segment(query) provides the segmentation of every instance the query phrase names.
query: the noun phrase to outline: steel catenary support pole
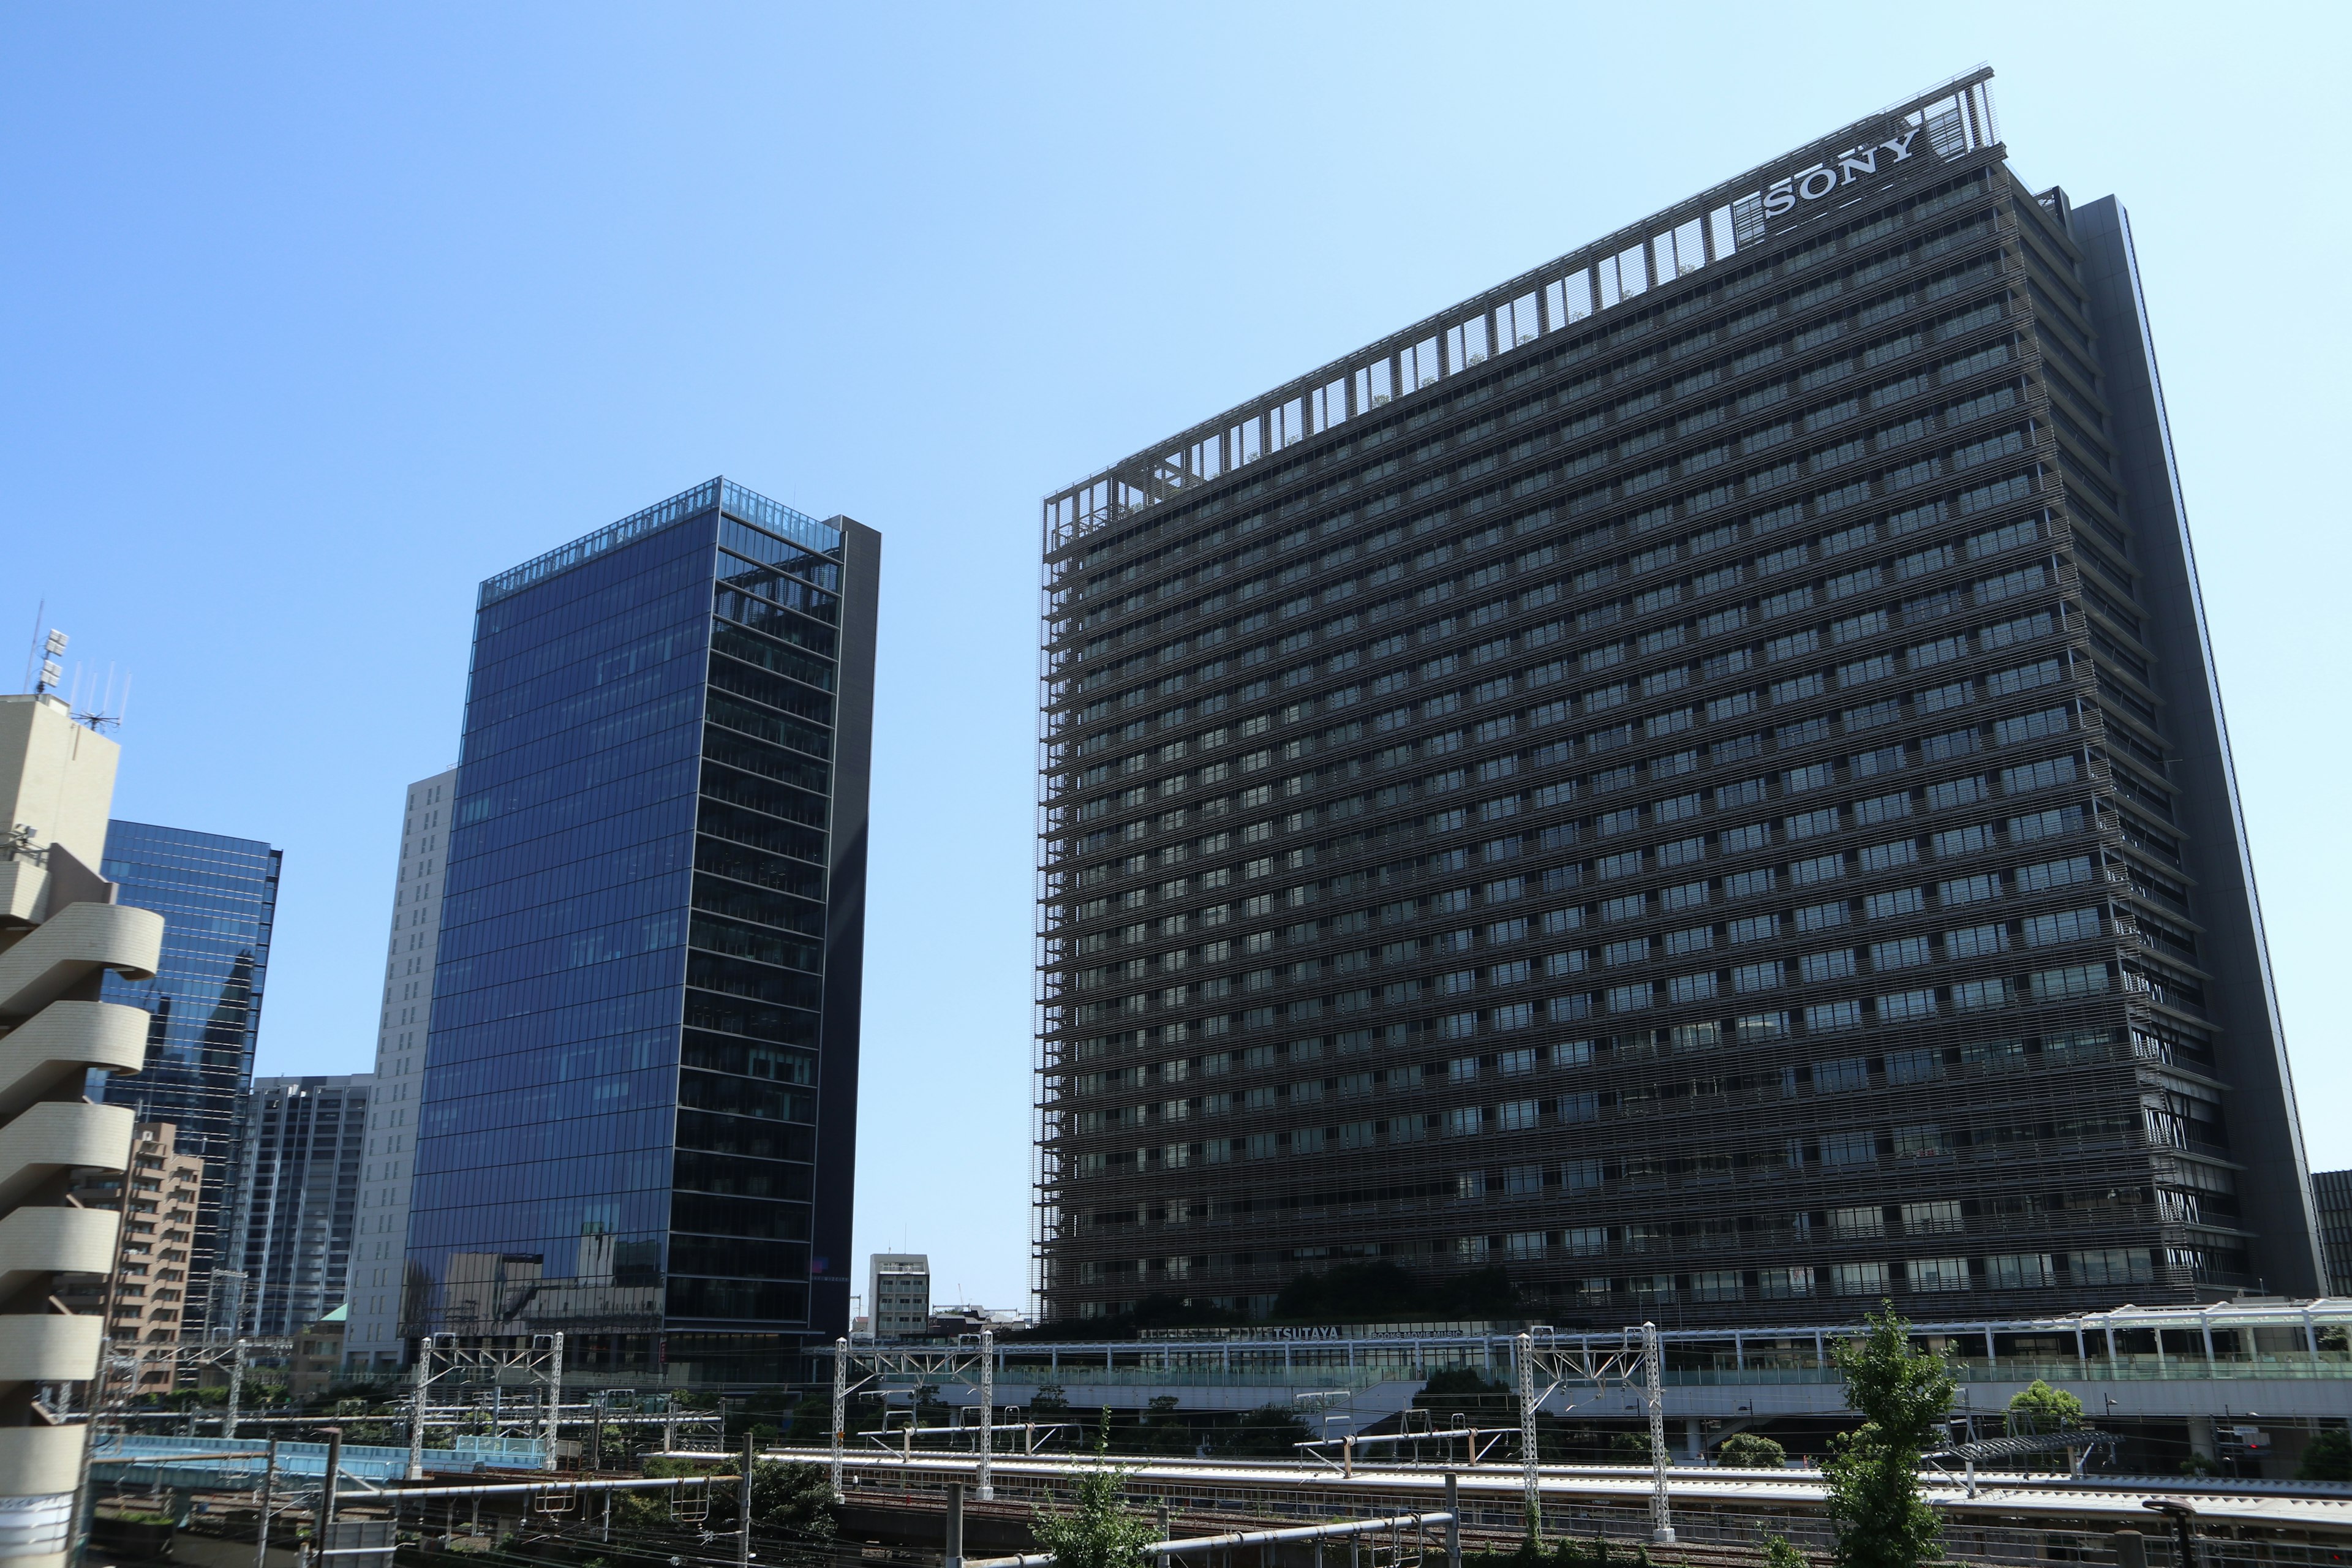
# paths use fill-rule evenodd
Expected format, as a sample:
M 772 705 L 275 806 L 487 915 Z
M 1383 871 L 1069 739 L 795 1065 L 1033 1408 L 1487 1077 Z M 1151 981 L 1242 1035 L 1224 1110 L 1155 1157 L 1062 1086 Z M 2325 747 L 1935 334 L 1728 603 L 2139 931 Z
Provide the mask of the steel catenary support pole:
M 267 1554 L 268 1543 L 270 1517 L 274 1505 L 274 1489 L 278 1440 L 273 1437 L 269 1439 L 259 1498 L 258 1522 L 255 1568 L 267 1568 Z
M 340 1427 L 324 1428 L 327 1440 L 327 1453 L 322 1479 L 318 1549 L 322 1553 L 333 1548 L 336 1497 L 339 1483 L 342 1433 Z
M 412 1382 L 412 1397 L 406 1479 L 412 1481 L 422 1480 L 424 1474 L 422 1461 L 426 1404 L 431 1378 L 433 1336 L 429 1332 L 419 1335 Z
M 982 1364 L 980 1450 L 976 1479 L 975 1498 L 978 1501 L 993 1501 L 992 1474 L 994 1342 L 992 1329 L 982 1328 L 980 1336 L 980 1351 Z
M 239 1418 L 242 1387 L 247 1355 L 247 1342 L 240 1338 L 234 1345 L 231 1363 L 229 1387 L 223 1420 L 222 1436 L 226 1439 L 235 1437 Z
M 1654 1322 L 1644 1321 L 1642 1331 L 1645 1373 L 1647 1411 L 1654 1474 L 1651 1542 L 1655 1544 L 1675 1544 L 1675 1537 L 1670 1519 L 1667 1474 L 1668 1459 L 1664 1429 L 1660 1339 Z
M 748 1433 L 744 1439 L 739 1500 L 739 1533 L 736 1560 L 739 1568 L 747 1568 L 751 1559 L 751 1533 L 752 1511 L 752 1492 L 756 1454 L 756 1438 Z
M 1515 1340 L 1522 1447 L 1525 1529 L 1528 1539 L 1540 1542 L 1541 1530 L 1537 1415 L 1531 1335 L 1522 1332 Z
M 845 1500 L 844 1487 L 844 1451 L 845 1430 L 847 1392 L 848 1341 L 840 1337 L 835 1342 L 834 1364 L 833 1413 L 831 1427 L 830 1478 L 833 1500 L 836 1505 Z
M 551 1334 L 548 1366 L 545 1413 L 545 1452 L 541 1468 L 546 1471 L 554 1471 L 558 1467 L 560 1413 L 563 1370 L 564 1334 L 560 1331 Z

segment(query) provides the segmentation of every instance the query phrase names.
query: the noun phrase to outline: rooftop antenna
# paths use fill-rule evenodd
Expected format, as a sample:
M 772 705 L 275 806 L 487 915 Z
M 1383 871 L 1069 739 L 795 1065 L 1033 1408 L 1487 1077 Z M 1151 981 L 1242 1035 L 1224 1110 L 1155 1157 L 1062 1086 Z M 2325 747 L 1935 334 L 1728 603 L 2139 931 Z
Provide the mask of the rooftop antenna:
M 131 677 L 125 672 L 121 705 L 117 708 L 114 693 L 115 667 L 110 663 L 107 674 L 103 696 L 89 710 L 74 713 L 74 721 L 100 732 L 121 725 L 127 712 Z
M 28 689 L 32 688 L 35 668 L 39 658 L 40 630 L 46 616 L 46 598 L 38 603 L 32 634 L 28 641 L 28 656 L 22 684 Z
M 64 652 L 70 638 L 60 630 L 53 627 L 48 630 L 46 639 L 37 646 L 38 668 L 34 691 L 36 695 L 47 695 L 63 680 L 63 670 L 57 661 Z

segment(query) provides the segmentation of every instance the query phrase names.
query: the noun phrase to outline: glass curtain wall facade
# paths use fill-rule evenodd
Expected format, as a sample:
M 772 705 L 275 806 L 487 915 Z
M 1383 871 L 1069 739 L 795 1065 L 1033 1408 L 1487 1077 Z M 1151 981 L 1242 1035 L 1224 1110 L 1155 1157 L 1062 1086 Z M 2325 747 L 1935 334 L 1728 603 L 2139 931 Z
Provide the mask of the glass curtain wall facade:
M 404 1329 L 491 1336 L 565 1329 L 571 1365 L 674 1383 L 758 1384 L 798 1377 L 798 1347 L 846 1332 L 877 533 L 845 519 L 818 522 L 724 480 L 714 480 L 483 584 L 445 881 L 411 1196 L 407 1259 L 418 1289 Z
M 1986 70 L 1853 126 L 1288 385 L 1047 500 L 1039 1287 L 1053 1318 L 1113 1317 L 1151 1300 L 1264 1314 L 1287 1280 L 1349 1260 L 1387 1260 L 1433 1280 L 1501 1268 L 1526 1309 L 1561 1322 L 1819 1317 L 1825 1296 L 2013 1314 L 2317 1285 L 2301 1146 L 2150 345 L 2121 208 L 2020 185 L 1993 130 Z
M 2327 1277 L 2325 1287 L 2330 1295 L 2352 1298 L 2352 1170 L 2315 1173 L 2312 1179 L 2315 1205 Z
M 255 1336 L 290 1337 L 344 1302 L 357 1218 L 370 1100 L 377 1084 L 373 1075 L 261 1078 L 243 1095 L 241 1159 L 223 1255 L 245 1275 L 238 1332 Z
M 131 982 L 109 973 L 103 999 L 142 1007 L 151 1014 L 146 1065 L 141 1073 L 91 1085 L 93 1097 L 132 1107 L 142 1121 L 173 1123 L 178 1150 L 201 1158 L 205 1171 L 187 1272 L 185 1331 L 201 1338 L 236 1170 L 241 1102 L 251 1080 L 279 883 L 281 852 L 262 842 L 184 829 L 115 820 L 109 825 L 103 874 L 120 885 L 119 901 L 158 911 L 166 918 L 162 963 L 152 981 Z

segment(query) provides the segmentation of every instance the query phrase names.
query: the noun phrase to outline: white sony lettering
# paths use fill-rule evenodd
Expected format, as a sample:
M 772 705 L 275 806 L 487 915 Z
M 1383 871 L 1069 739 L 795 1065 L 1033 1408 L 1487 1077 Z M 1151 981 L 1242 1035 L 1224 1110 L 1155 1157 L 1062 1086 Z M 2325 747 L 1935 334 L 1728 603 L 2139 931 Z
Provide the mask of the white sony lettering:
M 1859 177 L 1876 174 L 1880 150 L 1892 153 L 1891 163 L 1898 163 L 1910 158 L 1909 148 L 1921 129 L 1914 125 L 1892 139 L 1847 150 L 1837 156 L 1836 169 L 1822 163 L 1773 182 L 1762 194 L 1763 215 L 1767 219 L 1781 216 L 1796 207 L 1800 200 L 1815 201 Z

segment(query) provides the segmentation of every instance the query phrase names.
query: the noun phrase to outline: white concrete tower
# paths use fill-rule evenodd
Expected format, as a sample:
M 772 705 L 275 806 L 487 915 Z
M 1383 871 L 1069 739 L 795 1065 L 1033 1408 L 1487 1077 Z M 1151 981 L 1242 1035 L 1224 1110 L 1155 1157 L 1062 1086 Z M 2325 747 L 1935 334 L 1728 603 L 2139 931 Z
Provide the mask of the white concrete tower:
M 89 1071 L 136 1071 L 142 1066 L 149 1016 L 139 1008 L 96 1000 L 103 971 L 143 980 L 154 973 L 165 923 L 157 912 L 114 903 L 115 886 L 99 875 L 120 747 L 72 721 L 68 706 L 51 694 L 0 697 L 0 1533 L 12 1568 L 61 1568 L 68 1556 L 87 1425 L 60 1423 L 42 1400 L 43 1384 L 88 1384 L 98 1373 L 107 1320 L 93 1314 L 62 1314 L 51 1303 L 58 1273 L 110 1273 L 119 1238 L 120 1213 L 76 1205 L 68 1192 L 78 1171 L 121 1171 L 128 1165 L 135 1113 L 128 1107 L 89 1103 L 83 1091 Z
M 376 1087 L 369 1110 L 364 1181 L 347 1289 L 346 1365 L 355 1370 L 396 1368 L 405 1361 L 400 1324 L 417 1096 L 421 1083 L 440 926 L 448 821 L 458 774 L 455 768 L 413 784 L 406 792 L 374 1069 Z

